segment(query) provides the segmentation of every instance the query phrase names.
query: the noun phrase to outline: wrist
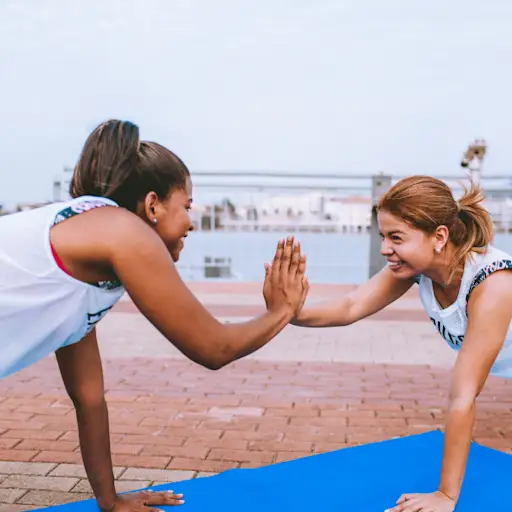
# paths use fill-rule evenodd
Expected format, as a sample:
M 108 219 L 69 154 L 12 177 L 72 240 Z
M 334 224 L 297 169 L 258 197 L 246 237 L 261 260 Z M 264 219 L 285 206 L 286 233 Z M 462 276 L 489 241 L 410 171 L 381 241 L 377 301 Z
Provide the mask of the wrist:
M 288 305 L 283 305 L 281 306 L 275 307 L 268 309 L 268 313 L 274 317 L 279 323 L 287 324 L 292 320 L 295 315 L 295 311 Z
M 98 507 L 100 510 L 100 512 L 112 512 L 116 504 L 117 500 L 117 496 L 115 493 L 113 496 L 107 497 L 97 497 L 96 500 Z
M 445 488 L 441 486 L 437 489 L 437 491 L 456 503 L 457 501 L 459 492 L 452 489 Z

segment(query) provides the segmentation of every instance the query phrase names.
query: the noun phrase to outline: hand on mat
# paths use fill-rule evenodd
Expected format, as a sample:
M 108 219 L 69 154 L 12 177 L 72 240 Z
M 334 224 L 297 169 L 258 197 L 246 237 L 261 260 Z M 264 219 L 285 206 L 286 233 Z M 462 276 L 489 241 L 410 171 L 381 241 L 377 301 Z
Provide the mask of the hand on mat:
M 265 278 L 263 288 L 263 293 L 267 309 L 277 311 L 284 307 L 288 309 L 294 317 L 301 310 L 306 298 L 309 287 L 309 284 L 305 276 L 306 262 L 305 255 L 300 254 L 300 242 L 294 243 L 294 236 L 289 236 L 286 241 L 280 240 L 277 247 L 272 264 L 265 264 Z
M 167 506 L 180 505 L 184 503 L 182 499 L 183 494 L 176 494 L 172 491 L 162 492 L 143 491 L 125 494 L 124 494 L 117 497 L 115 505 L 109 512 L 162 512 L 160 509 L 152 507 L 152 505 L 158 505 Z
M 439 491 L 428 494 L 404 494 L 396 501 L 397 505 L 394 507 L 386 510 L 385 512 L 454 512 L 456 504 L 454 500 L 450 498 L 446 495 Z

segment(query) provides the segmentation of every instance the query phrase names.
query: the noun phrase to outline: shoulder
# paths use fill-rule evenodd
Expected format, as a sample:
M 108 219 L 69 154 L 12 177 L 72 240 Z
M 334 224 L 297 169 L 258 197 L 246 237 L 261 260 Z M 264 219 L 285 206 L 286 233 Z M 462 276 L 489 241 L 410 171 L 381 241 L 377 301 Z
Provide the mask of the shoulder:
M 70 248 L 74 254 L 79 254 L 86 259 L 97 259 L 101 261 L 110 260 L 119 253 L 129 252 L 140 246 L 151 246 L 154 251 L 156 247 L 164 248 L 163 244 L 151 227 L 135 214 L 121 207 L 106 205 L 104 207 L 91 209 L 80 214 L 68 218 L 63 222 L 59 223 L 52 228 L 52 244 L 54 240 Z
M 473 254 L 465 268 L 465 275 L 467 272 L 468 291 L 466 297 L 467 301 L 471 295 L 487 281 L 491 276 L 498 275 L 510 274 L 510 272 L 501 272 L 503 271 L 512 270 L 512 257 L 508 254 L 490 245 L 485 253 L 477 254 Z
M 496 271 L 488 272 L 488 269 L 482 269 L 485 274 L 485 278 L 480 281 L 471 291 L 468 295 L 468 310 L 475 307 L 488 309 L 489 308 L 495 308 L 512 307 L 512 271 Z M 500 270 L 512 270 L 512 266 L 500 268 Z

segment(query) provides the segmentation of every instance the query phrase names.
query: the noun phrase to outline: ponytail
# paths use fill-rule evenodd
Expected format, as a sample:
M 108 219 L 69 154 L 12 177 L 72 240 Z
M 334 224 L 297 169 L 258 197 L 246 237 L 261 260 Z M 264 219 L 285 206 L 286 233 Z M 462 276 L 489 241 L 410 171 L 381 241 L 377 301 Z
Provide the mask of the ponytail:
M 108 198 L 131 211 L 135 211 L 138 203 L 149 192 L 153 191 L 163 200 L 173 188 L 186 188 L 186 181 L 190 174 L 184 163 L 168 149 L 154 142 L 140 142 L 138 126 L 128 121 L 114 120 L 101 123 L 87 138 L 70 182 L 69 192 L 72 198 L 88 195 Z
M 452 263 L 449 268 L 449 281 L 452 278 L 456 270 L 470 257 L 472 252 L 483 253 L 487 250 L 488 245 L 492 242 L 493 234 L 493 224 L 490 215 L 481 203 L 485 199 L 481 187 L 471 182 L 469 189 L 464 186 L 464 192 L 461 198 L 457 201 L 458 207 L 457 218 L 450 233 L 450 237 L 455 246 L 455 252 Z

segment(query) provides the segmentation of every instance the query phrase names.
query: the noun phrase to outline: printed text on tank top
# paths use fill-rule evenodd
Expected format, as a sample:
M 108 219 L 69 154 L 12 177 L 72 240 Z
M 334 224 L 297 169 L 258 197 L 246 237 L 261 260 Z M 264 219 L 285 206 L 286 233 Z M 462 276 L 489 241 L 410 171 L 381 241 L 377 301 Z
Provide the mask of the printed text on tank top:
M 467 314 L 467 305 L 472 291 L 490 275 L 498 271 L 505 270 L 512 270 L 512 259 L 501 259 L 485 265 L 473 278 L 465 297 L 466 309 L 466 316 Z M 451 333 L 441 321 L 430 316 L 430 319 L 437 330 L 444 340 L 454 347 L 460 347 L 464 339 L 464 334 L 458 335 Z M 459 299 L 459 295 L 454 303 L 445 308 L 441 308 L 442 311 L 451 308 Z M 435 295 L 432 288 L 432 293 L 435 298 Z M 418 278 L 415 282 L 419 282 Z

